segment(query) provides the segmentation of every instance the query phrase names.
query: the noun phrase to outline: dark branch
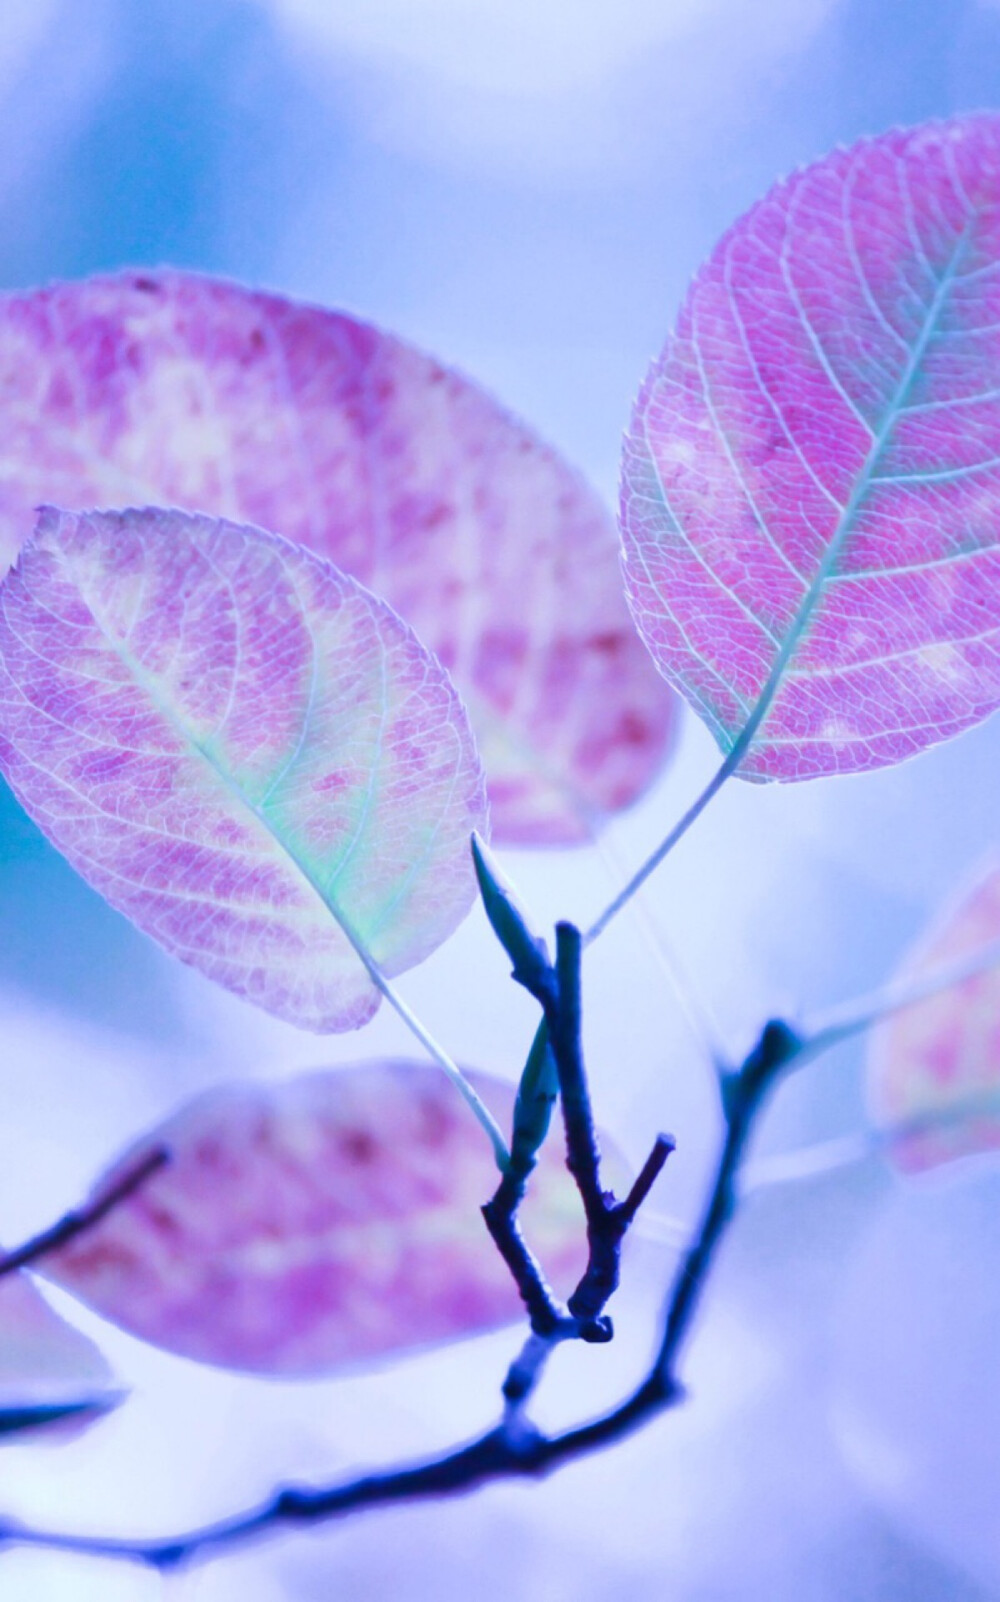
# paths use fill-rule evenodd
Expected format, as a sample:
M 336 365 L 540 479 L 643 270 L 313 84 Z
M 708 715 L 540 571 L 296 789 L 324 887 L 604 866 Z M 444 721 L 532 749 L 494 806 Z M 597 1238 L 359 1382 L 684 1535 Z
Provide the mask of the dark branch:
M 521 1419 L 516 1430 L 503 1425 L 443 1456 L 406 1467 L 374 1472 L 330 1488 L 283 1488 L 262 1505 L 232 1519 L 161 1541 L 133 1541 L 39 1531 L 10 1521 L 0 1524 L 0 1543 L 22 1544 L 149 1565 L 162 1570 L 296 1524 L 307 1525 L 346 1516 L 361 1509 L 468 1493 L 486 1483 L 505 1478 L 543 1476 L 564 1463 L 620 1441 L 684 1398 L 675 1369 L 719 1246 L 736 1211 L 736 1181 L 752 1128 L 771 1089 L 798 1051 L 800 1042 L 784 1025 L 770 1023 L 741 1068 L 730 1076 L 726 1087 L 727 1131 L 699 1234 L 680 1264 L 666 1302 L 661 1338 L 647 1376 L 637 1389 L 611 1412 L 555 1436 L 545 1436 Z M 540 1338 L 535 1342 L 543 1357 L 552 1344 Z M 526 1357 L 529 1369 L 538 1361 L 537 1352 Z
M 589 1226 L 599 1223 L 606 1210 L 606 1199 L 600 1183 L 600 1151 L 591 1106 L 583 1055 L 581 981 L 582 940 L 579 930 L 567 922 L 560 922 L 556 929 L 555 991 L 546 999 L 541 996 L 558 1073 L 567 1149 L 567 1164 L 577 1184 Z
M 543 1270 L 524 1238 L 517 1216 L 537 1161 L 538 1151 L 548 1129 L 552 1098 L 547 1082 L 550 1076 L 545 1064 L 550 1055 L 544 1022 L 537 1031 L 523 1072 L 515 1108 L 509 1162 L 494 1195 L 481 1209 L 491 1237 L 512 1274 L 528 1314 L 533 1336 L 552 1340 L 566 1331 L 571 1317 L 550 1288 Z
M 739 1070 L 730 1073 L 723 1083 L 727 1130 L 714 1181 L 697 1237 L 683 1258 L 669 1297 L 660 1348 L 652 1371 L 667 1381 L 673 1376 L 677 1359 L 698 1307 L 718 1245 L 736 1213 L 739 1204 L 737 1181 L 752 1129 L 771 1090 L 798 1053 L 800 1040 L 783 1022 L 771 1020 L 765 1026 L 758 1041 Z
M 509 1368 L 502 1387 L 502 1393 L 505 1403 L 504 1424 L 508 1431 L 517 1433 L 521 1428 L 526 1406 L 541 1379 L 545 1367 L 558 1342 L 558 1332 L 547 1336 L 532 1333 L 528 1337 L 518 1355 Z
M 35 1263 L 97 1225 L 169 1162 L 170 1154 L 166 1147 L 156 1147 L 142 1156 L 110 1186 L 86 1205 L 68 1213 L 54 1225 L 0 1257 L 0 1278 Z
M 489 1232 L 514 1279 L 528 1313 L 532 1334 L 553 1339 L 569 1317 L 548 1284 L 542 1268 L 526 1243 L 518 1221 L 517 1214 L 526 1190 L 527 1174 L 516 1171 L 512 1163 L 493 1196 L 481 1209 Z
M 657 1138 L 651 1151 L 625 1199 L 619 1204 L 618 1211 L 627 1226 L 632 1223 L 669 1157 L 676 1150 L 676 1143 L 672 1135 L 660 1133 Z
M 588 1266 L 567 1304 L 579 1338 L 596 1344 L 612 1339 L 613 1325 L 603 1310 L 619 1284 L 622 1241 L 674 1143 L 660 1136 L 625 1204 L 619 1202 L 601 1183 L 601 1153 L 591 1106 L 582 1042 L 581 967 L 583 941 L 578 928 L 563 921 L 556 927 L 556 957 L 554 967 L 537 964 L 530 972 L 514 974 L 541 1004 L 557 1072 L 566 1140 L 567 1164 L 579 1191 L 586 1219 L 588 1244 Z
M 496 871 L 479 850 L 474 856 L 494 928 L 515 962 L 513 976 L 540 1004 L 544 1015 L 521 1079 L 508 1167 L 493 1198 L 482 1209 L 487 1226 L 517 1285 L 529 1315 L 532 1334 L 508 1372 L 503 1386 L 508 1430 L 520 1430 L 523 1411 L 536 1386 L 553 1346 L 569 1338 L 598 1343 L 612 1339 L 613 1327 L 603 1310 L 619 1282 L 622 1241 L 675 1143 L 668 1137 L 660 1136 L 624 1203 L 601 1186 L 599 1144 L 591 1107 L 582 1043 L 581 963 L 583 945 L 579 930 L 565 921 L 556 927 L 556 962 L 551 964 L 545 944 L 527 931 L 521 915 L 512 913 L 510 895 L 497 889 Z M 521 1232 L 517 1216 L 548 1125 L 550 1096 L 546 1092 L 545 1062 L 554 1063 L 563 1113 L 568 1165 L 584 1206 L 588 1245 L 588 1266 L 565 1308 L 556 1300 Z

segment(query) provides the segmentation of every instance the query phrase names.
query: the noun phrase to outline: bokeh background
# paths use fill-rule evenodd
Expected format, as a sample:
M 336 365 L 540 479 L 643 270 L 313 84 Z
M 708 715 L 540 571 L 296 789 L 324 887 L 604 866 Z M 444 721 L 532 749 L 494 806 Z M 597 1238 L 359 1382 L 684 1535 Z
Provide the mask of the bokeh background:
M 634 389 L 667 330 L 690 275 L 724 227 L 779 174 L 833 146 L 896 123 L 996 104 L 1000 93 L 1000 7 L 982 0 L 272 0 L 4 0 L 0 12 L 0 287 L 20 287 L 131 263 L 202 268 L 348 309 L 392 328 L 478 377 L 570 455 L 613 498 L 619 442 Z M 0 1555 L 0 1596 L 13 1602 L 318 1602 L 326 1598 L 548 1602 L 747 1602 L 983 1602 L 1000 1596 L 1000 1392 L 1000 1175 L 984 1160 L 920 1186 L 903 1186 L 871 1161 L 805 1182 L 770 1186 L 750 1200 L 717 1276 L 686 1366 L 691 1403 L 628 1444 L 534 1487 L 511 1486 L 291 1538 L 175 1578 L 24 1551 Z M 783 789 L 731 785 L 653 882 L 645 915 L 677 954 L 718 1038 L 735 1054 L 772 1011 L 804 1015 L 882 983 L 915 933 L 996 842 L 1000 728 L 996 721 L 891 773 Z M 239 1076 L 265 1077 L 410 1046 L 390 1016 L 360 1035 L 321 1043 L 257 1014 L 165 957 L 77 880 L 3 791 L 0 805 L 0 1235 L 14 1241 L 73 1203 L 115 1149 L 194 1090 Z M 12 1445 L 0 1451 L 0 1511 L 51 1524 L 152 1533 L 228 1511 L 292 1477 L 322 1478 L 447 1444 L 491 1419 L 513 1331 L 313 1387 L 273 1384 L 214 1373 L 151 1351 L 54 1297 L 108 1352 L 134 1396 L 125 1408 L 70 1446 Z M 634 1160 L 663 1125 L 681 1142 L 632 1254 L 613 1348 L 561 1354 L 542 1411 L 550 1423 L 608 1404 L 641 1370 L 677 1233 L 694 1218 L 719 1131 L 704 1054 L 637 918 L 624 916 L 589 958 L 589 1042 L 601 1119 Z M 477 917 L 401 988 L 458 1058 L 513 1076 L 532 1023 Z M 590 918 L 712 771 L 711 741 L 689 718 L 676 760 L 652 796 L 611 830 L 604 852 L 509 855 L 506 863 L 540 916 Z M 761 1152 L 783 1153 L 864 1126 L 864 1047 L 855 1044 L 818 1063 L 783 1090 L 761 1134 Z

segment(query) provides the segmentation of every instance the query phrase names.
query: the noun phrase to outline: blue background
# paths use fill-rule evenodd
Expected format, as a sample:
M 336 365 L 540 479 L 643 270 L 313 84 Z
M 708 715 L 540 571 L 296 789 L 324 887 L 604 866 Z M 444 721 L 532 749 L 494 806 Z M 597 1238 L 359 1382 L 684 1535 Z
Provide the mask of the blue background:
M 630 400 L 698 264 L 723 228 L 783 171 L 867 132 L 996 102 L 1000 88 L 1000 5 L 960 0 L 400 0 L 7 0 L 0 12 L 0 287 L 21 287 L 130 263 L 190 265 L 359 312 L 473 373 L 579 462 L 611 499 Z M 687 1365 L 692 1403 L 629 1444 L 536 1487 L 501 1487 L 458 1503 L 369 1518 L 168 1579 L 24 1551 L 0 1556 L 0 1595 L 20 1602 L 368 1598 L 631 1602 L 782 1602 L 981 1602 L 1000 1595 L 1000 1406 L 995 1379 L 1000 1183 L 989 1162 L 907 1189 L 872 1164 L 755 1196 L 722 1265 Z M 996 721 L 891 773 L 784 789 L 731 785 L 653 883 L 646 914 L 677 954 L 727 1050 L 740 1051 L 769 1011 L 812 1012 L 883 982 L 914 935 L 996 843 L 1000 734 Z M 0 1234 L 13 1241 L 72 1204 L 115 1148 L 205 1084 L 410 1048 L 391 1017 L 360 1036 L 320 1043 L 256 1014 L 169 960 L 87 890 L 2 792 L 0 805 Z M 448 1443 L 489 1420 L 513 1331 L 310 1389 L 216 1375 L 143 1348 L 61 1299 L 57 1305 L 102 1342 L 135 1395 L 126 1408 L 70 1447 L 8 1446 L 0 1456 L 0 1510 L 49 1523 L 152 1532 L 227 1511 L 294 1475 L 319 1478 Z M 681 1142 L 633 1255 L 614 1348 L 562 1355 L 544 1406 L 550 1423 L 610 1402 L 640 1370 L 677 1232 L 693 1219 L 719 1130 L 703 1054 L 636 918 L 627 917 L 603 941 L 589 968 L 589 1045 L 601 1118 L 634 1160 L 664 1124 Z M 510 855 L 509 866 L 540 915 L 591 918 L 711 772 L 712 742 L 689 718 L 678 758 L 653 795 L 611 831 L 606 854 Z M 526 1003 L 508 994 L 481 921 L 476 918 L 401 988 L 457 1057 L 512 1075 L 530 1022 Z M 819 1062 L 784 1091 L 761 1138 L 763 1151 L 782 1152 L 863 1126 L 863 1046 Z

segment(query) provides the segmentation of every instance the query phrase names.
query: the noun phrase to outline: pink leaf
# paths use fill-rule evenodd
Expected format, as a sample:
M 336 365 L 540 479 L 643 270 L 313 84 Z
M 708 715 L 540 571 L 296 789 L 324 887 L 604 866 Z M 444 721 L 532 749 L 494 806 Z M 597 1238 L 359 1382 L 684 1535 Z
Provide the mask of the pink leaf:
M 0 301 L 0 566 L 14 556 L 40 500 L 68 507 L 172 505 L 259 524 L 306 544 L 388 599 L 449 668 L 468 704 L 488 775 L 497 838 L 528 843 L 585 840 L 594 820 L 631 802 L 662 766 L 674 722 L 674 703 L 637 642 L 621 595 L 614 527 L 602 504 L 566 464 L 475 386 L 405 344 L 353 319 L 182 272 L 154 272 L 60 286 Z
M 12 1274 L 0 1279 L 0 1438 L 41 1426 L 85 1422 L 115 1406 L 121 1399 L 121 1392 L 114 1387 L 109 1368 L 94 1344 L 55 1314 L 24 1274 Z
M 955 1158 L 1000 1148 L 1000 967 L 991 967 L 890 1018 L 874 1035 L 869 1060 L 869 1098 L 877 1128 L 913 1127 L 890 1146 L 896 1164 L 905 1171 L 918 1171 Z M 900 975 L 908 981 L 940 973 L 967 957 L 971 958 L 1000 940 L 1000 866 L 994 864 L 981 876 L 971 893 L 922 941 Z
M 639 395 L 623 460 L 623 521 L 628 595 L 641 632 L 663 674 L 688 697 L 728 753 L 763 702 L 764 715 L 738 771 L 746 778 L 791 780 L 889 765 L 982 720 L 1000 701 L 1000 117 L 986 114 L 888 135 L 840 151 L 777 186 L 725 236 L 689 292 L 677 327 Z
M 310 552 L 261 531 L 182 513 L 148 511 L 70 515 L 49 511 L 0 590 L 0 765 L 26 809 L 89 882 L 169 950 L 234 991 L 303 1027 L 326 1031 L 358 1027 L 379 1005 L 371 967 L 393 975 L 423 959 L 458 924 L 475 895 L 468 836 L 486 819 L 481 774 L 465 713 L 443 669 L 390 609 Z
M 150 1135 L 146 1144 L 169 1146 L 172 1161 L 96 1227 L 44 1261 L 44 1272 L 113 1321 L 159 1346 L 205 1362 L 272 1373 L 316 1374 L 362 1359 L 480 1331 L 520 1317 L 523 1310 L 507 1269 L 489 1238 L 479 1210 L 498 1182 L 489 1151 L 443 1076 L 430 1065 L 388 1061 L 310 1075 L 278 1084 L 210 1092 Z M 545 1151 L 523 1216 L 527 1234 L 564 1292 L 585 1264 L 585 1229 L 577 1195 L 556 1138 Z M 471 1072 L 467 1075 L 501 1121 L 509 1122 L 514 1092 L 499 1082 Z

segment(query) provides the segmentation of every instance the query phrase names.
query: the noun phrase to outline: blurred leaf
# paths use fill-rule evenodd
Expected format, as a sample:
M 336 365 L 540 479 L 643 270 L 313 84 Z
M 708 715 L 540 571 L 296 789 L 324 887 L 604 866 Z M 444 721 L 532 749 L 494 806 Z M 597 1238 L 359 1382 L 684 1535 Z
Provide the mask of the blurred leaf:
M 688 698 L 728 753 L 762 699 L 770 706 L 738 770 L 746 779 L 799 779 L 889 765 L 980 721 L 1000 703 L 1000 117 L 984 115 L 888 134 L 835 153 L 777 186 L 728 232 L 696 279 L 676 328 L 640 392 L 624 452 L 623 517 L 628 593 L 639 627 L 661 671 Z
M 24 1274 L 11 1274 L 0 1279 L 0 1439 L 20 1438 L 24 1431 L 59 1425 L 64 1433 L 117 1406 L 123 1394 L 114 1384 L 110 1369 L 93 1343 L 57 1316 Z
M 488 1237 L 480 1212 L 498 1180 L 489 1152 L 449 1084 L 432 1065 L 384 1060 L 261 1086 L 209 1092 L 149 1135 L 148 1143 L 169 1145 L 172 1162 L 99 1224 L 44 1261 L 44 1272 L 102 1314 L 148 1341 L 199 1361 L 274 1374 L 320 1374 L 362 1360 L 491 1328 L 520 1316 L 521 1305 L 510 1275 Z M 568 1291 L 585 1264 L 585 1226 L 576 1190 L 559 1152 L 544 1153 L 523 1216 L 525 1228 L 557 1285 Z M 501 1122 L 509 1124 L 514 1094 L 509 1086 L 470 1071 L 468 1077 Z M 147 1141 L 123 1159 L 134 1164 Z M 114 1170 L 100 1181 L 101 1189 L 114 1182 Z
M 971 976 L 919 1004 L 898 1012 L 875 1031 L 869 1051 L 868 1086 L 872 1114 L 879 1129 L 913 1125 L 912 1131 L 891 1144 L 892 1159 L 903 1171 L 916 1172 L 959 1157 L 1000 1148 L 1000 968 L 994 967 Z M 898 976 L 908 982 L 939 972 L 964 957 L 973 955 L 1000 939 L 1000 865 L 992 864 L 969 893 L 919 945 Z
M 0 561 L 14 557 L 40 501 L 70 507 L 168 505 L 249 521 L 305 543 L 390 601 L 450 669 L 467 703 L 488 773 L 496 837 L 528 843 L 585 840 L 600 817 L 634 800 L 661 768 L 675 723 L 675 703 L 636 639 L 621 592 L 614 524 L 600 501 L 569 466 L 474 385 L 401 342 L 351 318 L 186 273 L 146 272 L 41 290 L 0 300 Z
M 241 995 L 303 1027 L 326 1031 L 357 1027 L 373 1015 L 380 1001 L 366 961 L 393 975 L 422 960 L 456 927 L 476 893 L 467 842 L 472 829 L 486 826 L 481 772 L 465 714 L 445 672 L 390 609 L 310 552 L 257 530 L 176 512 L 65 514 L 49 511 L 0 590 L 0 763 L 20 801 L 85 878 L 169 950 Z

